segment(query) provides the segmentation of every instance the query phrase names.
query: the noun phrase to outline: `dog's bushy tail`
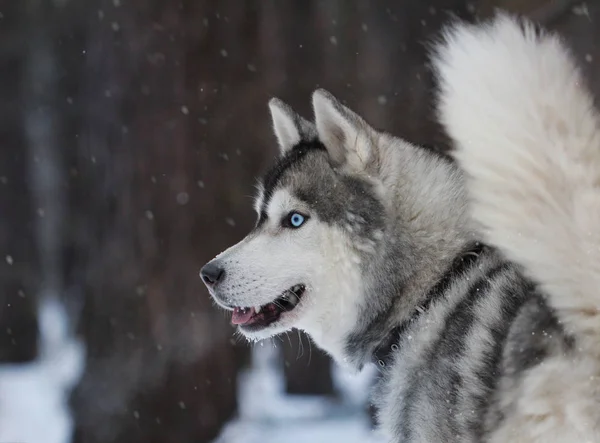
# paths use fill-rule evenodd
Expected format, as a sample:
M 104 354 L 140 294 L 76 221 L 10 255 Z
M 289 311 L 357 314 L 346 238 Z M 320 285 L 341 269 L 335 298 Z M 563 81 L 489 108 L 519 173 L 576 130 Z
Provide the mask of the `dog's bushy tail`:
M 570 53 L 557 36 L 537 30 L 531 23 L 500 13 L 489 22 L 479 26 L 455 24 L 447 28 L 433 53 L 433 66 L 440 82 L 438 109 L 441 121 L 456 144 L 455 157 L 465 172 L 473 217 L 481 226 L 488 242 L 502 250 L 507 257 L 523 266 L 525 270 L 542 288 L 567 329 L 576 334 L 593 334 L 596 342 L 600 333 L 600 119 L 592 98 Z

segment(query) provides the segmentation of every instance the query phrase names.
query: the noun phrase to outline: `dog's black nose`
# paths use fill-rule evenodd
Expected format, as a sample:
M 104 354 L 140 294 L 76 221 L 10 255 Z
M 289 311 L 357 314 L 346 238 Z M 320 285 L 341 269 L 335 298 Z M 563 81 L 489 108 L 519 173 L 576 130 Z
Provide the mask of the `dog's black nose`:
M 223 279 L 225 274 L 224 269 L 220 267 L 217 263 L 210 262 L 201 269 L 200 273 L 203 281 L 209 286 L 213 286 Z

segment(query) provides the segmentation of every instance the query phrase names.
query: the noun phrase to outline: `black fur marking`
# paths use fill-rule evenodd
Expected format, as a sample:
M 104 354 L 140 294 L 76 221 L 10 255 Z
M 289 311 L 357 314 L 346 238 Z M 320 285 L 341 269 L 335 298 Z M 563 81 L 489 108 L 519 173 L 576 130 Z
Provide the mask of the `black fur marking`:
M 518 317 L 522 315 L 527 321 L 528 328 L 518 327 L 515 331 L 511 331 L 511 342 L 520 343 L 520 347 L 513 347 L 510 360 L 515 364 L 515 370 L 518 372 L 523 372 L 540 363 L 548 352 L 548 346 L 556 341 L 551 341 L 551 337 L 560 337 L 562 340 L 562 346 L 567 350 L 573 349 L 574 341 L 572 337 L 566 334 L 564 329 L 555 313 L 548 305 L 544 297 L 536 292 L 531 297 L 527 304 L 522 306 L 516 321 L 524 320 Z
M 359 331 L 349 336 L 346 343 L 345 349 L 347 354 L 352 355 L 361 355 L 361 359 L 364 353 L 371 353 L 371 349 L 366 349 L 365 343 L 367 344 L 380 343 L 382 336 L 387 337 L 383 329 L 385 325 L 389 324 L 389 320 L 392 315 L 392 303 L 388 308 L 384 308 L 378 313 Z M 362 369 L 365 362 L 374 361 L 377 365 L 377 360 L 373 359 L 373 355 L 367 355 L 367 361 L 360 361 L 359 369 Z M 397 293 L 402 293 L 403 289 L 401 286 Z M 385 347 L 385 345 L 377 345 L 377 350 L 381 347 Z
M 543 362 L 546 357 L 553 354 L 566 354 L 573 350 L 575 344 L 572 336 L 566 334 L 555 313 L 548 305 L 544 297 L 536 289 L 533 284 L 528 283 L 521 289 L 525 292 L 517 296 L 526 298 L 515 307 L 508 305 L 512 312 L 511 322 L 507 320 L 506 331 L 503 337 L 494 336 L 496 340 L 494 349 L 498 354 L 498 361 L 493 361 L 494 353 L 490 354 L 488 365 L 477 374 L 490 392 L 476 399 L 480 414 L 475 422 L 471 424 L 471 428 L 482 440 L 490 429 L 496 429 L 504 419 L 507 411 L 499 408 L 502 403 L 498 398 L 501 393 L 494 391 L 501 379 L 517 381 L 530 369 Z M 511 313 L 506 313 L 507 317 L 511 317 Z M 501 346 L 500 350 L 495 348 Z
M 362 368 L 365 363 L 372 362 L 379 364 L 377 359 L 373 358 L 373 350 L 387 348 L 385 338 L 392 337 L 389 347 L 395 339 L 397 343 L 401 334 L 394 335 L 390 332 L 398 324 L 392 322 L 392 318 L 395 314 L 393 301 L 398 299 L 398 295 L 403 293 L 404 285 L 402 281 L 396 281 L 387 298 L 389 305 L 380 307 L 375 315 L 371 316 L 364 326 L 347 338 L 345 349 L 348 355 L 359 356 L 358 367 Z M 434 299 L 444 297 L 453 280 L 460 277 L 460 271 L 468 269 L 463 260 L 465 254 L 483 245 L 476 243 L 466 248 L 461 254 L 459 254 L 438 282 L 433 285 L 425 299 Z M 389 268 L 388 272 L 398 271 Z
M 452 407 L 457 407 L 459 399 L 459 394 L 463 385 L 464 380 L 462 376 L 458 372 L 453 372 L 450 377 L 450 390 L 448 395 L 448 399 L 449 403 Z
M 479 243 L 476 243 L 455 259 L 451 266 L 448 270 L 429 292 L 424 300 L 413 314 L 411 318 L 393 329 L 383 343 L 376 348 L 373 354 L 374 363 L 381 368 L 388 365 L 393 355 L 397 349 L 392 349 L 393 344 L 397 346 L 405 332 L 407 327 L 419 317 L 423 312 L 427 311 L 432 302 L 444 295 L 447 290 L 454 279 L 466 272 L 476 261 L 484 250 L 485 246 Z
M 333 196 L 322 190 L 328 188 L 327 184 L 321 183 L 310 184 L 308 188 L 296 190 L 295 194 L 297 198 L 306 203 L 318 214 L 321 221 L 331 224 L 336 224 L 342 227 L 350 223 L 354 230 L 354 234 L 359 238 L 370 238 L 373 231 L 384 228 L 384 208 L 373 192 L 371 184 L 360 178 L 346 175 L 336 175 L 335 179 L 338 183 L 332 183 L 336 188 L 336 195 Z M 355 216 L 355 222 L 350 221 L 347 217 L 348 212 Z
M 326 151 L 325 146 L 317 140 L 308 142 L 304 141 L 295 146 L 284 155 L 263 177 L 263 201 L 257 226 L 261 225 L 266 221 L 267 217 L 266 209 L 275 190 L 286 172 L 304 159 L 308 153 L 319 151 Z
M 501 367 L 502 355 L 512 322 L 525 301 L 534 289 L 534 285 L 521 276 L 515 281 L 510 281 L 509 286 L 501 291 L 507 294 L 502 298 L 501 317 L 497 324 L 490 329 L 493 339 L 493 346 L 485 351 L 483 358 L 479 362 L 483 365 L 477 372 L 476 376 L 480 380 L 487 391 L 479 396 L 475 400 L 476 405 L 474 417 L 470 424 L 470 429 L 478 439 L 482 439 L 484 434 L 485 415 L 488 410 L 491 398 L 501 377 L 502 368 Z
M 412 377 L 405 395 L 402 413 L 403 419 L 399 422 L 403 425 L 398 431 L 406 441 L 410 441 L 413 423 L 412 416 L 412 406 L 421 389 L 425 389 L 445 395 L 449 387 L 438 385 L 444 381 L 439 379 L 439 374 L 449 374 L 443 378 L 456 381 L 456 373 L 448 363 L 452 363 L 456 357 L 465 351 L 465 337 L 471 329 L 475 321 L 473 308 L 479 299 L 487 295 L 492 283 L 496 277 L 511 268 L 511 264 L 505 263 L 497 266 L 473 281 L 467 294 L 447 317 L 438 339 L 429 349 L 428 356 L 425 361 Z M 445 423 L 453 434 L 458 433 L 456 422 Z M 445 402 L 435 402 L 445 406 Z M 423 381 L 427 381 L 427 387 L 424 386 Z

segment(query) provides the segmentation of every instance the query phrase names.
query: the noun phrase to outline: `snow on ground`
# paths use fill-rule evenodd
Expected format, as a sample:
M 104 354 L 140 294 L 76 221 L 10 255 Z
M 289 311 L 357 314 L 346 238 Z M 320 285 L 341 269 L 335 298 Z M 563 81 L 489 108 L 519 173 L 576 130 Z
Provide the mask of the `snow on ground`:
M 253 363 L 251 368 L 240 375 L 238 387 L 239 399 L 239 416 L 227 425 L 221 434 L 213 443 L 380 443 L 384 441 L 372 428 L 365 407 L 373 372 L 368 369 L 357 375 L 351 374 L 336 366 L 334 370 L 334 381 L 341 395 L 336 399 L 317 396 L 290 396 L 285 394 L 283 373 L 277 362 L 277 349 L 267 342 L 254 347 L 252 357 Z
M 40 355 L 35 361 L 25 364 L 0 364 L 0 442 L 47 443 L 68 443 L 71 439 L 73 423 L 68 403 L 70 391 L 79 379 L 83 371 L 85 350 L 82 344 L 69 334 L 66 314 L 62 305 L 53 299 L 43 299 L 39 307 Z

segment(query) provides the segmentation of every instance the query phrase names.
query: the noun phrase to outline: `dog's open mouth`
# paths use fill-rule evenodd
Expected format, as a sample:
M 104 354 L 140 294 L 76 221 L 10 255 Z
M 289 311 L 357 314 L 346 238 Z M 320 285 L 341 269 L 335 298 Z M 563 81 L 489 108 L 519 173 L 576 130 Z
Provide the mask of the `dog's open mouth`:
M 306 289 L 304 284 L 298 284 L 287 290 L 282 295 L 272 302 L 262 306 L 256 307 L 235 307 L 232 316 L 231 322 L 235 325 L 239 325 L 244 328 L 254 330 L 266 327 L 278 320 L 282 313 L 292 311 L 298 304 Z

